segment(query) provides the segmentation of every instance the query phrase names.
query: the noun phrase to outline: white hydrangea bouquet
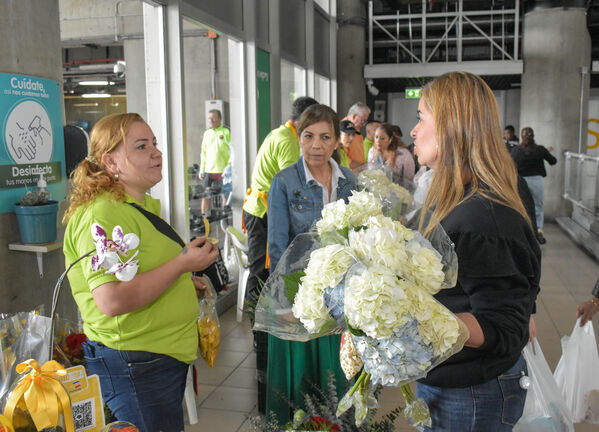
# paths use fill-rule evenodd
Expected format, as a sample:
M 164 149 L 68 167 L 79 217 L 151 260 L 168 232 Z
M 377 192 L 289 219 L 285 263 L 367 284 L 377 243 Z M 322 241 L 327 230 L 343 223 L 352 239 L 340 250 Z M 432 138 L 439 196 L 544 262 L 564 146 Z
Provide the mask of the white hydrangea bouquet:
M 413 193 L 415 190 L 415 184 L 406 179 L 394 176 L 391 170 L 384 166 L 373 163 L 369 163 L 360 167 L 360 171 L 357 175 L 357 182 L 360 190 L 365 190 L 372 193 L 382 202 L 383 210 L 383 214 L 396 219 L 403 215 L 408 213 L 414 209 L 414 204 Z
M 416 214 L 405 225 L 382 214 L 382 201 L 367 191 L 353 193 L 347 204 L 342 200 L 326 205 L 312 233 L 298 235 L 288 248 L 264 288 L 257 305 L 255 330 L 265 331 L 283 339 L 304 341 L 326 335 L 345 331 L 341 351 L 341 364 L 349 380 L 362 370 L 354 386 L 339 402 L 338 416 L 351 407 L 355 407 L 356 424 L 361 424 L 367 416 L 368 409 L 377 406 L 373 394 L 375 385 L 400 386 L 407 402 L 405 413 L 413 425 L 431 424 L 426 403 L 415 398 L 407 384 L 424 376 L 434 367 L 461 349 L 468 335 L 464 324 L 432 296 L 441 289 L 455 286 L 457 276 L 457 259 L 451 241 L 439 224 L 428 240 L 414 229 L 419 218 Z

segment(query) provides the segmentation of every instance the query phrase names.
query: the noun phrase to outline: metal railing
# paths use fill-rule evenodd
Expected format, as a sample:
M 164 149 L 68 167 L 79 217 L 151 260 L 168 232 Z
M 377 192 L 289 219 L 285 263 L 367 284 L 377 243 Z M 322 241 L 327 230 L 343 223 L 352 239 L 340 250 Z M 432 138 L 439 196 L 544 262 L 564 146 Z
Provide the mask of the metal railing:
M 565 152 L 565 173 L 564 180 L 565 180 L 563 197 L 571 202 L 575 205 L 584 209 L 592 213 L 597 217 L 599 214 L 599 157 L 591 156 L 584 154 L 569 152 Z
M 369 65 L 373 65 L 373 51 L 375 46 L 395 46 L 397 61 L 401 58 L 400 51 L 405 52 L 412 63 L 428 64 L 444 42 L 446 56 L 445 61 L 449 61 L 449 50 L 456 50 L 456 62 L 462 62 L 463 42 L 473 40 L 487 42 L 490 48 L 490 60 L 494 60 L 493 50 L 496 49 L 501 55 L 501 60 L 519 60 L 519 10 L 520 6 L 517 0 L 513 9 L 495 9 L 471 11 L 464 11 L 464 0 L 445 1 L 445 12 L 427 12 L 428 0 L 422 0 L 421 11 L 412 13 L 410 3 L 408 3 L 408 14 L 373 15 L 373 1 L 368 3 Z M 427 37 L 427 29 L 444 29 L 443 36 Z M 373 35 L 375 28 L 381 31 L 385 37 L 374 40 Z M 464 37 L 464 30 L 473 30 L 477 37 Z M 512 49 L 507 48 L 509 44 L 513 45 Z

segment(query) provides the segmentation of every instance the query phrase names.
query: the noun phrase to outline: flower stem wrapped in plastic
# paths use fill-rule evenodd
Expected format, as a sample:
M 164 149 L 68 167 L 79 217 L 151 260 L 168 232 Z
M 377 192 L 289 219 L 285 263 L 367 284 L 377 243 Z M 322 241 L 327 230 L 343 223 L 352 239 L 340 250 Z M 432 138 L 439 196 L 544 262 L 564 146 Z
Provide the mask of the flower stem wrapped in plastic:
M 356 424 L 360 424 L 374 405 L 372 385 L 401 386 L 423 377 L 434 367 L 461 349 L 469 336 L 465 325 L 432 296 L 441 289 L 455 286 L 457 276 L 457 258 L 451 242 L 440 225 L 426 238 L 415 230 L 420 215 L 412 215 L 404 224 L 383 214 L 383 202 L 373 194 L 363 191 L 353 193 L 346 204 L 340 201 L 326 205 L 322 212 L 322 219 L 315 224 L 316 232 L 298 235 L 292 242 L 269 278 L 257 304 L 255 330 L 265 331 L 283 339 L 301 341 L 349 330 L 344 339 L 349 338 L 353 347 L 341 348 L 341 361 L 352 373 L 356 372 L 356 353 L 363 363 L 363 370 L 355 385 L 340 403 L 340 413 L 352 406 L 356 408 Z M 414 406 L 412 418 L 419 424 L 424 423 L 420 402 Z

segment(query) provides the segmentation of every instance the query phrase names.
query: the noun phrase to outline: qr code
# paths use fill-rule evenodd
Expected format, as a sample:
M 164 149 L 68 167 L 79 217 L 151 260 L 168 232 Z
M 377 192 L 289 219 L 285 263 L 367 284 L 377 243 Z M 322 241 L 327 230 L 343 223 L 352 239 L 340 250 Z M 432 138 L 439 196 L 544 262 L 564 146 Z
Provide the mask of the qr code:
M 96 426 L 96 415 L 95 410 L 94 400 L 93 398 L 85 400 L 72 404 L 72 411 L 75 428 L 77 432 L 93 428 Z

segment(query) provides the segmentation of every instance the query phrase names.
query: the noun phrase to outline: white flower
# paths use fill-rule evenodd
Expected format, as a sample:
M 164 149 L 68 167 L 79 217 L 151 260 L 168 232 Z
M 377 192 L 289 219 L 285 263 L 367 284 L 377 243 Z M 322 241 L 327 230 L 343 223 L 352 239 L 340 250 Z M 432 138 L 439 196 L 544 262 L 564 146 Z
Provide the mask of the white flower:
M 440 255 L 434 250 L 421 244 L 419 240 L 414 240 L 407 243 L 407 251 L 410 258 L 403 269 L 404 273 L 408 277 L 419 286 L 431 294 L 435 294 L 440 290 L 445 276 L 443 270 L 443 266 Z
M 367 263 L 374 263 L 386 266 L 391 272 L 398 274 L 401 268 L 401 264 L 408 260 L 408 256 L 403 239 L 399 236 L 395 230 L 388 228 L 371 228 L 358 231 L 353 231 L 349 233 L 349 245 L 358 258 Z
M 382 202 L 371 193 L 364 191 L 359 192 L 355 190 L 352 195 L 348 198 L 348 202 L 346 210 L 346 216 L 348 219 L 350 225 L 354 227 L 359 227 L 366 224 L 370 216 L 377 216 L 382 215 Z
M 379 199 L 384 202 L 388 202 L 394 204 L 400 200 L 410 207 L 413 203 L 413 198 L 409 191 L 403 187 L 397 184 L 392 182 L 384 171 L 380 169 L 363 170 L 358 177 L 358 183 L 364 187 L 364 189 L 374 194 Z
M 324 300 L 324 289 L 335 287 L 343 278 L 353 259 L 348 248 L 341 245 L 334 244 L 316 250 L 311 253 L 308 265 L 302 278 L 294 302 L 292 310 L 295 317 L 299 319 L 307 330 L 311 333 L 317 333 L 330 318 Z
M 330 203 L 324 206 L 322 212 L 322 218 L 316 224 L 317 230 L 319 234 L 330 231 L 338 230 L 342 230 L 348 226 L 348 220 L 346 214 L 346 205 L 342 199 L 335 202 Z
M 436 300 L 429 294 L 419 289 L 408 289 L 406 292 L 411 303 L 410 312 L 417 321 L 420 334 L 425 341 L 432 344 L 437 356 L 444 355 L 448 350 L 453 349 L 460 335 L 460 327 L 456 317 L 445 307 Z
M 328 320 L 329 316 L 324 302 L 323 293 L 327 286 L 317 283 L 320 281 L 309 278 L 303 278 L 303 281 L 299 286 L 292 309 L 293 315 L 300 320 L 309 333 L 317 333 Z
M 396 328 L 403 326 L 410 318 L 408 311 L 409 304 L 404 290 L 409 282 L 400 279 L 391 271 L 384 266 L 375 264 L 368 267 L 360 274 L 355 274 L 346 279 L 344 304 L 345 314 L 350 325 L 363 331 L 370 337 L 378 339 L 391 336 Z

